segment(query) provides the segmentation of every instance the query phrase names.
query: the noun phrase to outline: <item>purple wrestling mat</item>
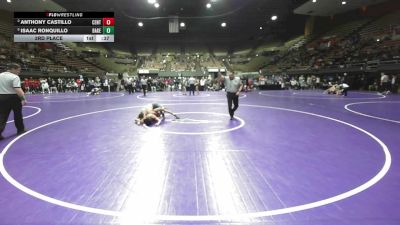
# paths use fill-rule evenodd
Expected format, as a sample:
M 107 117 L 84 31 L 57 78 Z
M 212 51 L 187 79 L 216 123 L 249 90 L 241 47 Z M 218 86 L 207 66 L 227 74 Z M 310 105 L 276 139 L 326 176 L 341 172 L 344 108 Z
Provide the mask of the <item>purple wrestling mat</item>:
M 255 91 L 241 94 L 234 121 L 229 119 L 225 94 L 221 92 L 202 92 L 198 95 L 190 96 L 177 92 L 150 93 L 145 97 L 140 94 L 104 93 L 94 97 L 76 93 L 27 96 L 29 103 L 23 110 L 27 132 L 18 137 L 11 116 L 3 135 L 5 139 L 0 142 L 1 156 L 0 173 L 0 225 L 86 225 L 115 224 L 121 225 L 144 224 L 206 224 L 337 225 L 400 225 L 399 209 L 400 205 L 400 165 L 397 160 L 400 156 L 400 96 L 394 95 L 384 96 L 370 92 L 349 92 L 347 97 L 324 94 L 320 91 Z M 180 120 L 168 115 L 159 127 L 139 127 L 133 123 L 142 106 L 154 102 L 160 103 L 178 115 Z

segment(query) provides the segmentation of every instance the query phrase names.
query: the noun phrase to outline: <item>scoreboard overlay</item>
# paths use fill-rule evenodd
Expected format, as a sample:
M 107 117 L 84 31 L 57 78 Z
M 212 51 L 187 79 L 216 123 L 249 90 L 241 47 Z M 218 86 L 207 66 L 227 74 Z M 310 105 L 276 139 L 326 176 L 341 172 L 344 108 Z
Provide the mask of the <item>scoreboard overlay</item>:
M 14 42 L 114 42 L 114 29 L 115 23 L 114 16 L 114 12 L 14 12 Z

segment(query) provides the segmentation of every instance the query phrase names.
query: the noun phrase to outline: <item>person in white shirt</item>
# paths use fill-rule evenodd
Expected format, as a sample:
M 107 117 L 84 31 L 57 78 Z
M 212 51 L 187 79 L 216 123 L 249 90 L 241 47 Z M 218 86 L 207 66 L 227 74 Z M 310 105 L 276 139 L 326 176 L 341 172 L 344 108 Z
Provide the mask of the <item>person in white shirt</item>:
M 388 94 L 390 91 L 390 84 L 389 75 L 386 74 L 382 72 L 381 75 L 380 82 L 381 86 L 381 90 L 383 94 Z
M 133 79 L 132 77 L 128 77 L 126 80 L 126 83 L 129 95 L 133 93 L 134 92 L 133 85 Z
M 182 94 L 185 95 L 186 95 L 187 87 L 188 83 L 187 78 L 183 77 L 182 80 Z
M 397 83 L 397 76 L 395 75 L 393 75 L 391 79 L 391 85 L 392 93 L 397 93 L 398 86 Z
M 24 127 L 22 111 L 22 106 L 27 103 L 23 90 L 22 90 L 19 75 L 21 71 L 21 66 L 15 63 L 11 63 L 7 65 L 7 71 L 0 74 L 0 141 L 5 138 L 1 135 L 5 128 L 11 109 L 14 113 L 14 122 L 17 129 L 17 135 L 21 134 L 25 132 L 25 127 Z
M 343 82 L 343 83 L 339 85 L 339 89 L 341 94 L 345 96 L 347 96 L 347 92 L 349 88 L 349 85 L 347 83 Z
M 41 84 L 42 94 L 46 93 L 44 92 L 50 93 L 49 86 L 49 85 L 46 79 L 42 79 L 40 80 Z
M 229 71 L 228 76 L 222 76 L 222 74 L 219 74 L 217 79 L 221 82 L 223 81 L 224 83 L 226 94 L 227 92 L 228 110 L 230 115 L 230 119 L 233 120 L 235 111 L 238 109 L 239 105 L 239 96 L 241 91 L 243 87 L 243 85 L 239 77 L 235 77 L 235 73 L 234 72 L 230 72 Z M 233 107 L 232 109 L 232 105 L 233 103 Z
M 200 81 L 200 91 L 205 91 L 206 80 L 203 76 Z
M 143 95 L 144 96 L 146 96 L 147 86 L 147 80 L 145 76 L 143 76 L 140 81 L 142 87 Z
M 189 90 L 189 95 L 193 94 L 194 95 L 196 80 L 192 75 L 188 80 Z

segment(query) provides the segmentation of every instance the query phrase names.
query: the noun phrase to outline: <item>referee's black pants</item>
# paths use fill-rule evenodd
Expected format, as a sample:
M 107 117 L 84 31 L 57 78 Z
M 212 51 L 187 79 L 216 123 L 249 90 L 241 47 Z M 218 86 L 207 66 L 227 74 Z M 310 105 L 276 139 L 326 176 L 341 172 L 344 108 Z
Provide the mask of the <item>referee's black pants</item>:
M 11 109 L 14 113 L 14 122 L 17 129 L 18 134 L 19 133 L 24 131 L 24 127 L 22 111 L 22 106 L 20 98 L 15 94 L 0 94 L 0 135 L 1 135 L 5 128 Z
M 342 94 L 345 96 L 347 96 L 348 90 L 350 88 L 343 88 Z
M 193 94 L 194 96 L 195 92 L 195 85 L 194 84 L 190 84 L 189 87 L 189 95 Z
M 148 87 L 146 86 L 148 85 L 142 85 L 142 87 L 143 95 L 146 96 L 146 92 Z
M 128 84 L 127 87 L 129 95 L 132 93 L 133 93 L 133 88 L 132 84 Z
M 227 96 L 228 106 L 229 113 L 231 117 L 232 119 L 234 115 L 234 113 L 237 109 L 239 106 L 239 96 L 235 93 L 227 92 Z M 233 107 L 232 109 L 232 105 L 233 103 Z

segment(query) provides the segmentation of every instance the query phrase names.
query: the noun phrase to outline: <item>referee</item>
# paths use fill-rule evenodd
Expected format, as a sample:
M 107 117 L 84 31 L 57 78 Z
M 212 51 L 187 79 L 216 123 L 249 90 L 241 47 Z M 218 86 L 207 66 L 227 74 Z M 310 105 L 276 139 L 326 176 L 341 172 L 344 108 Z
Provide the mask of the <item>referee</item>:
M 230 119 L 233 120 L 234 118 L 234 113 L 237 109 L 239 105 L 239 95 L 243 87 L 243 85 L 239 77 L 235 77 L 235 73 L 234 72 L 230 72 L 228 76 L 222 76 L 220 73 L 217 79 L 221 82 L 223 81 L 225 86 L 225 90 L 227 94 L 228 108 L 229 113 L 230 115 Z M 232 109 L 232 105 L 233 103 L 233 107 Z
M 17 129 L 17 135 L 21 134 L 25 132 L 22 113 L 22 106 L 26 104 L 26 100 L 24 92 L 21 88 L 21 84 L 20 80 L 19 75 L 21 71 L 21 66 L 15 63 L 11 63 L 7 65 L 7 71 L 0 74 L 0 141 L 5 138 L 1 135 L 5 128 L 11 109 L 14 113 L 14 122 Z

